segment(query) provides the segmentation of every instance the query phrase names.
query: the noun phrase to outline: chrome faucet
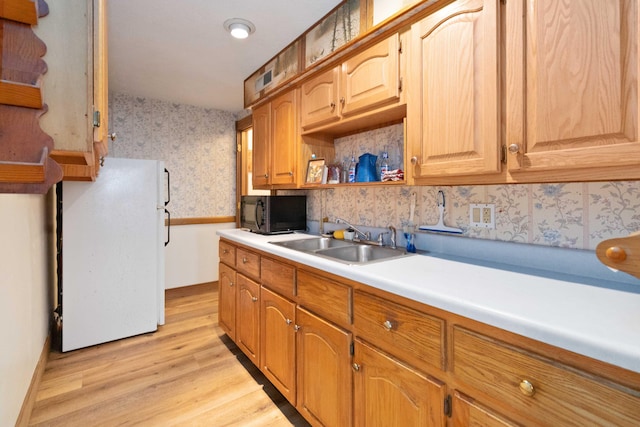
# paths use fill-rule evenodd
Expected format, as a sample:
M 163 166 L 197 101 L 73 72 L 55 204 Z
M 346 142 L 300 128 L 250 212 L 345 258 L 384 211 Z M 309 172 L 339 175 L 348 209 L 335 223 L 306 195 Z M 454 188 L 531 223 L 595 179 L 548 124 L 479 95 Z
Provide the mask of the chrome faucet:
M 371 241 L 371 233 L 367 231 L 368 232 L 363 232 L 356 227 L 345 220 L 341 218 L 336 217 L 335 220 L 336 223 L 343 223 L 349 227 L 353 229 L 362 236 L 362 240 Z
M 388 228 L 390 232 L 390 247 L 391 249 L 395 249 L 397 248 L 396 241 L 396 229 L 393 225 L 389 225 Z

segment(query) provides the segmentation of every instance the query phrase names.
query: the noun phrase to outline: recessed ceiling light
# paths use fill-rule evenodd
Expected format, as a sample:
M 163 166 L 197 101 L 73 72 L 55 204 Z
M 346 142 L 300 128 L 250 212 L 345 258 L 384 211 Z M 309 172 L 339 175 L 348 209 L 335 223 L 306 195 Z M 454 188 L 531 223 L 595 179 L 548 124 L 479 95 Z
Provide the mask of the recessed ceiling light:
M 226 30 L 234 37 L 240 39 L 246 38 L 255 31 L 255 25 L 249 21 L 243 19 L 237 18 L 233 18 L 225 21 L 223 25 Z

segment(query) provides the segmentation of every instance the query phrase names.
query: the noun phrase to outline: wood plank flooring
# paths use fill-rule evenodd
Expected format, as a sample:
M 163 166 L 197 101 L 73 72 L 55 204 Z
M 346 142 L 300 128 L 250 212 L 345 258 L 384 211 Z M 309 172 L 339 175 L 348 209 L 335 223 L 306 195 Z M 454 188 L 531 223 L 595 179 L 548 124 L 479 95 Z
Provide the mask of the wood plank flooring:
M 222 331 L 217 324 L 218 293 L 216 283 L 168 290 L 166 297 L 166 323 L 156 332 L 66 353 L 51 352 L 37 395 L 29 426 L 102 426 L 125 425 L 164 426 L 309 426 L 304 420 Z

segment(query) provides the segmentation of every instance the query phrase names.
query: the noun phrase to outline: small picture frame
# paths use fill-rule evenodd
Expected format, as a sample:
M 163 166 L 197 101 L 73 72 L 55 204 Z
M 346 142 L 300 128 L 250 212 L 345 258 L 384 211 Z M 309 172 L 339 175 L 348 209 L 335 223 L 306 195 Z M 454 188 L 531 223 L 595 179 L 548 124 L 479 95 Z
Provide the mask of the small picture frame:
M 325 170 L 325 159 L 313 159 L 308 161 L 308 165 L 306 177 L 306 184 L 322 184 Z

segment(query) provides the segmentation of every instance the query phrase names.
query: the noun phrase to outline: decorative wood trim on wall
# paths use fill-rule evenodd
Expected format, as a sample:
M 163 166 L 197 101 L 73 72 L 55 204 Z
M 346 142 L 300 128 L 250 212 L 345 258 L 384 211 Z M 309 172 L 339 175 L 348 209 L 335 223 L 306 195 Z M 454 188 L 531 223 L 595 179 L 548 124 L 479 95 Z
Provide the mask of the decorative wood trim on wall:
M 187 225 L 204 224 L 211 224 L 232 223 L 236 222 L 236 216 L 222 216 L 220 217 L 210 217 L 188 218 L 173 218 L 169 221 L 171 226 Z M 168 225 L 168 221 L 165 219 L 165 225 Z
M 28 0 L 1 0 L 0 5 L 0 130 L 0 193 L 26 193 L 45 194 L 52 185 L 62 179 L 62 169 L 49 155 L 53 148 L 53 139 L 40 129 L 39 118 L 48 110 L 43 103 L 40 87 L 40 81 L 47 68 L 42 58 L 46 51 L 46 45 L 34 33 L 30 25 L 36 24 L 38 18 L 48 14 L 48 7 L 44 0 L 39 0 L 35 3 Z

